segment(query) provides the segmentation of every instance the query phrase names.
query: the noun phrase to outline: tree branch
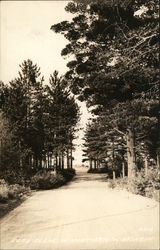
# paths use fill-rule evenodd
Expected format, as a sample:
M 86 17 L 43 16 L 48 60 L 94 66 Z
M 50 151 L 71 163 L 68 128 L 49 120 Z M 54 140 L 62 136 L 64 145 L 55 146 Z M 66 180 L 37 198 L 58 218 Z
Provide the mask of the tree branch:
M 116 128 L 112 129 L 114 130 L 120 134 L 124 136 L 126 136 L 126 134 Z

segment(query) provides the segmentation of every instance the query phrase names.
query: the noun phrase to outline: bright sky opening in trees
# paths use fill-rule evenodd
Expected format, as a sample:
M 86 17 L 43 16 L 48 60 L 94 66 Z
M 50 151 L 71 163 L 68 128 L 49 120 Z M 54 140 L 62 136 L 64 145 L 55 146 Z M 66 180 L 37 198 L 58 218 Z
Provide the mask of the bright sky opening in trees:
M 41 71 L 47 81 L 50 75 L 56 68 L 60 73 L 64 73 L 66 70 L 66 61 L 62 58 L 60 54 L 62 49 L 68 41 L 62 36 L 56 34 L 50 30 L 51 24 L 59 22 L 65 19 L 70 20 L 73 16 L 65 11 L 64 8 L 67 1 L 2 1 L 1 3 L 1 81 L 7 82 L 14 78 L 16 74 L 19 69 L 19 65 L 24 60 L 30 59 L 41 67 Z
M 19 65 L 25 60 L 30 59 L 40 67 L 42 75 L 44 75 L 46 81 L 48 81 L 50 75 L 54 70 L 58 70 L 61 75 L 67 71 L 66 62 L 68 61 L 61 57 L 61 51 L 68 42 L 62 35 L 56 34 L 50 30 L 51 25 L 66 20 L 72 20 L 72 15 L 64 10 L 64 9 L 68 1 L 1 1 L 1 7 L 0 11 L 1 17 L 1 72 L 0 70 L 1 79 L 5 84 L 16 77 L 19 70 Z M 81 124 L 84 127 L 88 117 L 88 113 L 84 104 L 80 104 L 83 114 Z M 75 153 L 76 155 L 77 163 L 81 163 L 82 155 L 82 151 L 80 146 L 78 146 Z M 77 144 L 80 145 L 83 132 L 81 131 L 77 140 Z

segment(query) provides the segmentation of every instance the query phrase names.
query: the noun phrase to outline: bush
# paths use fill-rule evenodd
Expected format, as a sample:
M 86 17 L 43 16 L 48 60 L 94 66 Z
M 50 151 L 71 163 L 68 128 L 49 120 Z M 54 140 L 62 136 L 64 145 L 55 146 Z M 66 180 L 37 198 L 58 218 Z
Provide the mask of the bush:
M 118 187 L 123 189 L 124 188 L 133 193 L 136 194 L 142 195 L 150 198 L 154 198 L 155 200 L 159 201 L 160 180 L 160 174 L 159 170 L 154 168 L 150 168 L 148 171 L 148 173 L 146 177 L 145 174 L 143 170 L 137 173 L 136 177 L 134 179 L 130 180 L 126 177 L 123 179 L 119 178 L 114 181 L 115 180 L 109 180 L 109 187 L 112 188 Z
M 147 185 L 147 181 L 145 177 L 143 176 L 141 172 L 139 172 L 136 177 L 137 178 L 131 179 L 133 180 L 128 180 L 128 184 L 127 189 L 130 191 L 135 194 L 145 195 L 145 189 Z
M 57 181 L 54 174 L 48 173 L 50 172 L 44 172 L 40 171 L 34 175 L 31 179 L 31 183 L 30 185 L 31 189 L 49 189 L 55 186 L 57 182 Z
M 62 184 L 63 184 L 64 180 L 63 176 L 59 174 L 55 175 L 49 172 L 44 172 L 42 173 L 41 171 L 36 174 L 36 175 L 32 177 L 31 182 L 31 186 L 30 184 L 31 189 L 42 189 L 42 190 L 55 188 Z
M 159 173 L 158 169 L 152 168 L 151 167 L 148 171 L 148 173 L 146 177 L 144 171 L 138 172 L 137 176 L 133 180 L 129 181 L 128 190 L 136 194 L 138 194 L 146 196 L 150 198 L 155 198 L 156 200 L 158 199 L 158 195 L 160 188 L 160 182 Z
M 0 182 L 0 202 L 5 202 L 10 199 L 18 199 L 22 197 L 22 196 L 30 191 L 30 189 L 25 187 L 18 184 L 10 185 L 8 185 L 4 179 L 1 179 Z
M 113 189 L 114 188 L 117 186 L 115 182 L 115 181 L 110 179 L 109 181 L 108 179 L 108 187 Z
M 108 186 L 109 188 L 113 188 L 117 187 L 121 189 L 126 189 L 128 184 L 128 179 L 129 178 L 125 177 L 122 179 L 123 178 L 118 178 L 114 180 L 113 179 L 109 179 L 108 182 L 109 183 Z
M 13 184 L 15 185 L 10 185 L 9 187 L 8 196 L 10 199 L 14 199 L 22 197 L 23 195 L 28 193 L 30 192 L 30 188 L 29 187 L 27 188 L 24 186 L 22 186 L 18 184 Z
M 66 181 L 70 181 L 72 179 L 76 172 L 75 173 L 75 169 L 65 169 L 61 171 L 60 174 L 62 174 Z
M 25 182 L 25 177 L 23 172 L 20 168 L 18 172 L 13 169 L 11 170 L 7 170 L 2 173 L 3 174 L 3 178 L 4 178 L 6 182 L 12 185 L 13 184 L 18 184 L 23 186 Z
M 6 202 L 8 199 L 8 193 L 9 189 L 7 184 L 4 179 L 1 179 L 0 182 L 0 202 Z
M 31 189 L 39 189 L 43 190 L 56 188 L 63 185 L 64 184 L 72 179 L 75 174 L 75 170 L 73 169 L 65 169 L 60 171 L 56 174 L 42 170 L 40 171 L 31 178 L 31 183 L 30 185 Z

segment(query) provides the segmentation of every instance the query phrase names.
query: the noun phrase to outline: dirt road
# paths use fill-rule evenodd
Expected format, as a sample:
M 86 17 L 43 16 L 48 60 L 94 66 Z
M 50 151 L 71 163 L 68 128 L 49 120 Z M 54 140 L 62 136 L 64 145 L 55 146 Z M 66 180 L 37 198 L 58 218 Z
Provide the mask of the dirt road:
M 101 249 L 146 249 L 159 249 L 158 231 L 159 225 L 159 210 L 158 203 L 150 199 L 131 194 L 125 191 L 113 190 L 108 188 L 107 183 L 105 179 L 105 175 L 89 174 L 85 173 L 83 169 L 77 169 L 77 175 L 74 181 L 67 185 L 55 190 L 44 191 L 36 192 L 30 197 L 19 207 L 14 210 L 1 220 L 1 249 L 44 249 L 74 250 Z

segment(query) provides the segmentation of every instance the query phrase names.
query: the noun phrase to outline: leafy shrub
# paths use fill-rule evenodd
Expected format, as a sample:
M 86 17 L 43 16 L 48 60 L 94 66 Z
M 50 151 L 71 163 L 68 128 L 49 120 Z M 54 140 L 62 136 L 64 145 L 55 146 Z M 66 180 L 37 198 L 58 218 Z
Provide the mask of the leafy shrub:
M 116 182 L 115 181 L 110 179 L 109 181 L 108 179 L 108 187 L 113 189 L 114 188 L 116 187 Z
M 63 175 L 63 177 L 67 180 L 65 181 L 70 181 L 72 179 L 76 172 L 75 173 L 75 169 L 65 169 L 63 170 L 59 173 Z
M 46 189 L 49 188 L 49 180 L 47 180 L 48 174 L 41 173 L 41 171 L 37 173 L 31 178 L 31 183 L 30 185 L 31 189 L 43 189 L 44 187 L 44 185 L 45 183 Z
M 145 189 L 147 185 L 147 181 L 143 174 L 141 173 L 143 172 L 139 172 L 136 177 L 137 178 L 131 179 L 133 180 L 128 180 L 128 184 L 127 189 L 133 193 L 136 194 L 145 195 Z
M 10 185 L 9 187 L 8 196 L 10 199 L 14 199 L 22 197 L 23 195 L 30 192 L 30 188 L 26 188 L 25 186 L 22 186 L 18 184 L 13 184 L 15 185 Z
M 7 184 L 4 179 L 1 179 L 0 182 L 0 202 L 4 202 L 7 201 L 8 197 L 8 193 L 9 189 Z
M 0 179 L 0 185 L 7 185 L 6 181 L 4 179 Z
M 18 172 L 13 169 L 11 170 L 7 170 L 3 172 L 3 175 L 6 182 L 12 185 L 14 184 L 18 184 L 23 186 L 25 182 L 25 177 L 23 172 L 20 168 Z
M 17 199 L 21 197 L 25 194 L 29 192 L 30 189 L 25 187 L 18 184 L 10 185 L 8 185 L 4 179 L 1 179 L 0 182 L 0 202 L 5 202 L 10 199 Z
M 126 186 L 128 185 L 128 178 L 126 177 L 122 178 L 120 178 L 116 179 L 116 184 L 119 188 L 123 189 L 127 187 Z
M 62 184 L 62 183 L 64 180 L 63 176 L 59 174 L 58 173 L 55 177 L 55 175 L 49 172 L 41 172 L 41 171 L 39 172 L 35 175 L 32 177 L 31 182 L 31 189 L 51 189 L 57 187 L 58 187 L 58 185 Z
M 136 194 L 140 194 L 151 198 L 155 198 L 158 199 L 157 194 L 160 189 L 160 174 L 158 170 L 159 169 L 154 168 L 150 168 L 147 175 L 145 175 L 144 171 L 138 172 L 137 176 L 133 180 L 129 181 L 128 186 L 128 190 Z
M 160 171 L 159 173 L 158 169 L 150 168 L 148 171 L 148 176 L 147 174 L 146 179 L 148 184 L 145 189 L 145 196 L 149 197 L 150 198 L 154 198 L 154 199 L 159 201 L 160 199 L 159 195 L 160 187 Z
M 143 170 L 137 173 L 136 177 L 130 180 L 126 177 L 122 179 L 120 178 L 116 179 L 115 181 L 111 180 L 109 180 L 109 187 L 112 188 L 118 187 L 123 189 L 124 188 L 125 188 L 132 193 L 142 195 L 151 198 L 153 198 L 158 201 L 160 197 L 159 198 L 160 182 L 160 173 L 158 169 L 154 168 L 149 168 L 148 173 L 146 176 Z
M 31 178 L 31 183 L 30 185 L 31 189 L 43 189 L 41 190 L 56 188 L 64 184 L 68 181 L 72 179 L 75 174 L 75 170 L 73 169 L 65 169 L 60 171 L 56 174 L 42 170 L 40 171 Z
M 126 189 L 126 188 L 128 184 L 128 179 L 126 176 L 125 178 L 121 179 L 123 178 L 118 178 L 114 180 L 113 179 L 109 179 L 108 182 L 108 186 L 109 188 L 113 188 L 117 187 L 121 189 Z

